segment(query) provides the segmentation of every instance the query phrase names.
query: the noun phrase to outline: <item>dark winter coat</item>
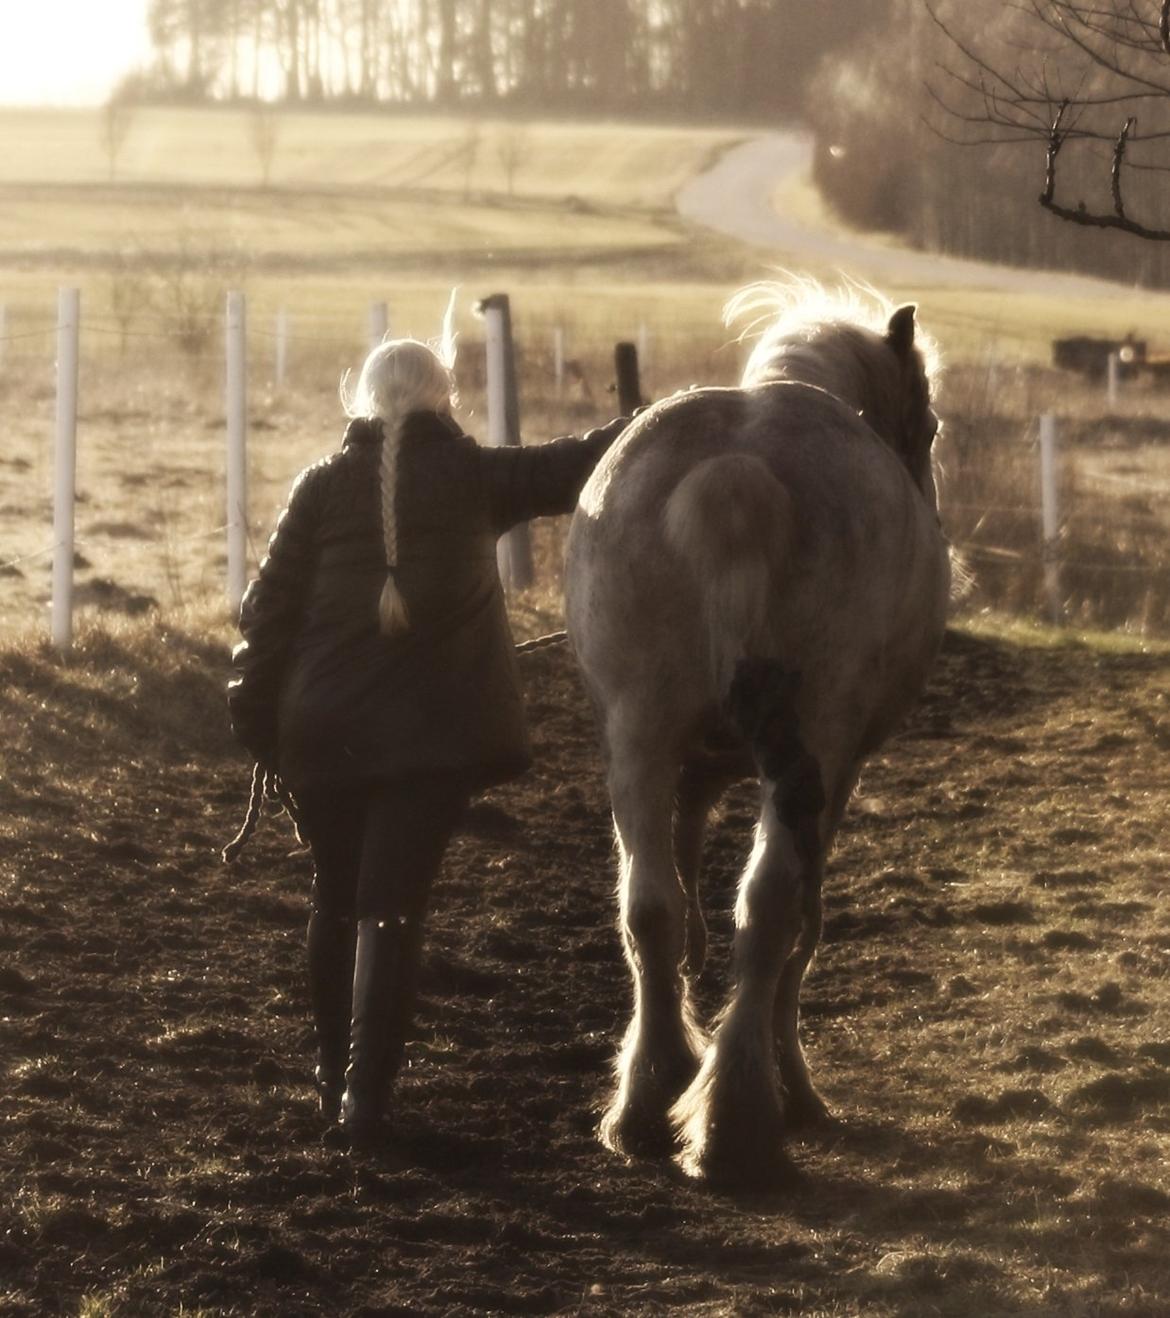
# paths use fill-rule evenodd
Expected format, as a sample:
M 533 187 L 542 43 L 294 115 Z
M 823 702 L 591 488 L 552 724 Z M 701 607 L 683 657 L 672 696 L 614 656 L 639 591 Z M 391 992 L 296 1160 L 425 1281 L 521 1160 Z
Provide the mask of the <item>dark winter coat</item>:
M 398 563 L 394 575 L 412 624 L 406 633 L 388 638 L 379 630 L 378 605 L 386 574 L 380 495 L 380 423 L 352 422 L 341 449 L 300 474 L 242 606 L 228 703 L 236 736 L 260 761 L 275 765 L 292 791 L 314 785 L 456 770 L 475 788 L 517 775 L 531 763 L 512 642 L 497 568 L 496 541 L 501 532 L 534 516 L 569 512 L 597 460 L 623 429 L 621 420 L 584 436 L 531 447 L 481 447 L 452 421 L 432 413 L 414 413 L 404 426 L 397 473 Z

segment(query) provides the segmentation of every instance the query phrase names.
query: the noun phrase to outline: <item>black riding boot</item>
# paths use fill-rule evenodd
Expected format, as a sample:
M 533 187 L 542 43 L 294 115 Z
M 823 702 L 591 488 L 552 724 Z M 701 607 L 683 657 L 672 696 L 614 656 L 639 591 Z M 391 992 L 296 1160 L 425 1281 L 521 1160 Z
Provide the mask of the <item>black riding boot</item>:
M 322 1116 L 330 1123 L 336 1122 L 339 1116 L 348 1056 L 355 949 L 355 923 L 352 918 L 324 913 L 313 907 L 308 924 L 307 943 L 310 998 L 317 1046 L 316 1084 Z
M 386 1107 L 389 1091 L 403 1054 L 404 1036 L 395 999 L 402 972 L 402 927 L 398 920 L 373 917 L 358 920 L 354 971 L 348 1068 L 340 1118 L 342 1126 L 354 1143 L 368 1143 L 375 1139 Z

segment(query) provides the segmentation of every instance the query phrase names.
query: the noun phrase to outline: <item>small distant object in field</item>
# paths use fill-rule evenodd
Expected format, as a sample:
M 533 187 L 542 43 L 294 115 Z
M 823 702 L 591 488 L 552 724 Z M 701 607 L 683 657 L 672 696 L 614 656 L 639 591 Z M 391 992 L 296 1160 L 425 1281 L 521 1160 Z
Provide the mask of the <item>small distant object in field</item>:
M 1121 339 L 1086 336 L 1073 336 L 1053 340 L 1053 365 L 1058 369 L 1076 372 L 1094 380 L 1103 380 L 1107 376 L 1110 358 L 1116 354 L 1119 377 L 1126 380 L 1145 373 L 1156 379 L 1170 379 L 1170 357 L 1149 354 L 1147 341 L 1130 334 Z

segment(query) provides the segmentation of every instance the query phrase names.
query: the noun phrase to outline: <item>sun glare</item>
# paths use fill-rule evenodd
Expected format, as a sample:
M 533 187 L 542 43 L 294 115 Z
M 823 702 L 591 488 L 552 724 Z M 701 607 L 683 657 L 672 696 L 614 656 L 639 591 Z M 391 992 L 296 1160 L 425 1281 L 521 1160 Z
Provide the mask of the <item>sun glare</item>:
M 106 0 L 98 5 L 91 0 L 41 0 L 35 4 L 23 4 L 16 0 L 0 0 L 0 104 L 57 105 L 101 104 L 123 74 L 144 63 L 149 53 L 145 19 L 147 0 Z

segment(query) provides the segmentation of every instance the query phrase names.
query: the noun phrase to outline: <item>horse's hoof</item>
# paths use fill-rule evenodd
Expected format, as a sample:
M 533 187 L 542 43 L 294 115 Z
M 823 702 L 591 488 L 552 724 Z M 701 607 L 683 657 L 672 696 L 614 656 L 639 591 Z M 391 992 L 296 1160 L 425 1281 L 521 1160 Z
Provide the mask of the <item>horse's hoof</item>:
M 677 1138 L 667 1116 L 666 1106 L 652 1111 L 645 1108 L 639 1110 L 632 1105 L 615 1103 L 604 1116 L 599 1126 L 599 1137 L 603 1145 L 613 1152 L 629 1157 L 651 1159 L 660 1159 L 670 1157 L 677 1149 Z
M 793 1132 L 833 1126 L 836 1122 L 833 1112 L 817 1092 L 810 1089 L 805 1093 L 797 1094 L 785 1094 L 783 1106 L 785 1128 Z
M 741 1148 L 725 1149 L 710 1145 L 701 1149 L 684 1147 L 676 1160 L 684 1174 L 714 1190 L 731 1193 L 764 1193 L 796 1189 L 805 1183 L 803 1175 L 785 1152 L 778 1140 L 774 1145 L 757 1147 L 748 1157 Z

